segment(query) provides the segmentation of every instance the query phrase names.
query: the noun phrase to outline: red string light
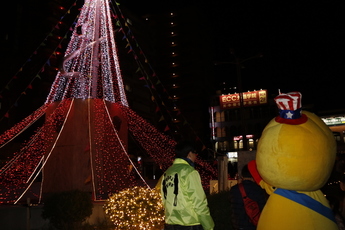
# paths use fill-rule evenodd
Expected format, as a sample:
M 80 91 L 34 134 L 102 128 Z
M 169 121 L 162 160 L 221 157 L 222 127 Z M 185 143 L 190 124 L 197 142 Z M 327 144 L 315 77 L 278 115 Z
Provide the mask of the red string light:
M 142 182 L 135 179 L 135 174 L 139 172 L 131 161 L 127 150 L 126 141 L 120 138 L 121 134 L 116 128 L 109 113 L 109 109 L 116 109 L 128 126 L 128 131 L 142 148 L 154 161 L 162 171 L 166 170 L 172 163 L 175 156 L 174 152 L 175 140 L 162 133 L 128 107 L 121 76 L 114 38 L 108 6 L 108 1 L 102 0 L 94 1 L 86 0 L 77 26 L 74 30 L 65 57 L 76 54 L 76 57 L 66 61 L 66 72 L 78 74 L 71 76 L 64 75 L 62 68 L 57 75 L 45 105 L 11 129 L 0 136 L 0 145 L 4 145 L 14 138 L 45 113 L 47 117 L 45 122 L 14 156 L 0 171 L 0 203 L 15 203 L 20 199 L 47 164 L 56 153 L 55 148 L 59 135 L 64 132 L 64 125 L 70 117 L 70 112 L 77 100 L 90 102 L 88 110 L 89 114 L 85 115 L 89 123 L 88 132 L 89 132 L 88 147 L 83 146 L 83 150 L 90 161 L 91 178 L 94 196 L 94 200 L 102 200 L 107 199 L 109 195 L 137 185 Z M 217 173 L 215 169 L 206 162 L 198 158 L 197 162 L 197 168 L 200 173 L 204 187 L 207 188 L 210 180 L 216 177 Z M 98 24 L 104 29 L 98 38 L 90 36 L 96 29 L 92 23 L 88 25 L 89 15 L 94 16 L 98 14 L 103 14 L 102 21 Z M 78 26 L 85 26 L 86 30 L 81 29 L 84 34 L 80 35 L 77 31 Z M 55 108 L 55 104 L 59 104 L 49 116 L 48 109 Z M 97 58 L 92 57 L 96 52 Z M 96 41 L 89 41 L 92 37 Z M 98 62 L 100 56 L 102 64 Z M 101 4 L 101 7 L 94 4 Z M 43 179 L 42 184 L 46 183 Z M 67 161 L 70 159 L 61 159 Z

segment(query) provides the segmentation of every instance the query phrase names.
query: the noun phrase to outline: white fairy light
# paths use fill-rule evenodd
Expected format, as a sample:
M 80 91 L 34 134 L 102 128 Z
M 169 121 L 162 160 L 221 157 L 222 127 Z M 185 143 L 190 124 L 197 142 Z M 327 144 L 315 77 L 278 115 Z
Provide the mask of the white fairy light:
M 93 98 L 103 99 L 110 102 L 119 102 L 125 106 L 128 106 L 122 78 L 120 66 L 117 53 L 110 9 L 109 2 L 105 0 L 86 0 L 74 29 L 65 54 L 65 60 L 62 67 L 58 73 L 45 103 L 50 103 L 56 101 L 60 101 L 67 98 L 78 98 L 82 99 Z

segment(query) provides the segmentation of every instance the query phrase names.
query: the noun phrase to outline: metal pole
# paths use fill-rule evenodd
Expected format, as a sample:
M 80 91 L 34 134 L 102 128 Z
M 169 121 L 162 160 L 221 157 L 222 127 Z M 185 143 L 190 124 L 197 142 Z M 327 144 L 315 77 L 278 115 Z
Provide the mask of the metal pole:
M 226 156 L 219 156 L 218 159 L 218 192 L 224 191 L 227 189 L 228 177 L 228 169 L 227 171 L 228 165 L 228 157 Z
M 30 198 L 27 198 L 27 230 L 30 230 L 31 228 L 30 224 L 31 214 L 30 209 L 31 203 Z
M 239 93 L 240 105 L 240 114 L 241 126 L 242 126 L 240 131 L 242 136 L 243 150 L 247 150 L 248 146 L 247 145 L 246 130 L 245 111 L 243 99 L 242 78 L 241 80 L 241 65 L 242 63 L 240 59 L 238 58 L 236 58 L 236 65 L 237 81 Z

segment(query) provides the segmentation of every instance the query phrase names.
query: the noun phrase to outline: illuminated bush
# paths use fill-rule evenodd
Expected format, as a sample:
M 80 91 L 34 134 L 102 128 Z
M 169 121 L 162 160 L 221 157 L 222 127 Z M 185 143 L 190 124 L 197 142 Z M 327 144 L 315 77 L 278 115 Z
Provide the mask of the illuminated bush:
M 116 229 L 137 230 L 149 229 L 152 230 L 158 230 L 163 229 L 164 221 L 164 212 L 163 208 L 160 194 L 156 190 L 142 187 L 133 187 L 115 194 L 114 194 L 109 198 L 104 206 L 105 212 L 109 217 L 116 227 Z

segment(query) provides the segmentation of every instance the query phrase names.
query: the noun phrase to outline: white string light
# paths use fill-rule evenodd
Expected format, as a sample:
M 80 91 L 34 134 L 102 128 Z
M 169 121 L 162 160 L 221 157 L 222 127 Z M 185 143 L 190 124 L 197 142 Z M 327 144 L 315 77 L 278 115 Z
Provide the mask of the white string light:
M 119 102 L 125 106 L 129 106 L 127 100 L 122 79 L 120 66 L 117 53 L 110 9 L 109 2 L 104 0 L 86 0 L 84 6 L 81 11 L 79 19 L 73 31 L 70 42 L 66 51 L 62 69 L 58 73 L 45 103 L 50 103 L 56 101 L 60 101 L 67 98 L 77 98 L 81 99 L 94 98 L 103 99 L 110 102 Z M 81 28 L 81 32 L 77 30 Z

